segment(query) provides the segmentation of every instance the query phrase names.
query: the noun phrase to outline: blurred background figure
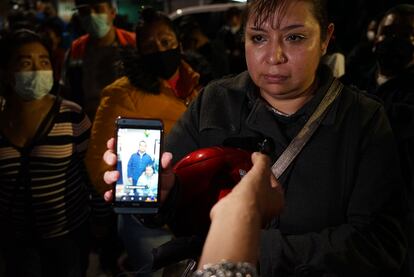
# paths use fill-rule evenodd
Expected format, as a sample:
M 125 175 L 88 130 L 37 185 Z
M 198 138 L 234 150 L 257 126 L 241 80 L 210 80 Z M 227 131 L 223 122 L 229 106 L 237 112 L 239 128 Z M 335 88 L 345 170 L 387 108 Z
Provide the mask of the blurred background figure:
M 242 40 L 243 36 L 242 19 L 242 10 L 235 7 L 231 7 L 233 8 L 228 9 L 225 15 L 225 25 L 221 27 L 217 35 L 217 40 L 221 42 L 224 46 L 226 48 L 226 52 L 228 56 L 229 65 L 229 69 L 230 73 L 235 74 L 239 73 L 246 70 L 246 65 L 244 51 L 244 44 Z
M 53 70 L 51 58 L 51 51 L 46 39 L 30 30 L 22 29 L 6 35 L 1 41 L 1 71 L 5 86 L 5 102 L 0 111 L 0 164 L 8 166 L 0 166 L 0 218 L 2 225 L 0 232 L 0 248 L 5 260 L 6 276 L 84 276 L 87 267 L 89 250 L 88 237 L 88 221 L 90 214 L 88 180 L 83 162 L 86 150 L 90 128 L 90 121 L 78 105 L 50 94 L 54 87 Z
M 70 38 L 69 40 L 72 42 L 73 41 L 82 36 L 86 34 L 86 32 L 82 26 L 79 14 L 75 12 L 76 13 L 73 13 L 67 25 L 67 32 Z
M 404 178 L 407 185 L 408 196 L 410 205 L 409 253 L 408 258 L 410 276 L 414 275 L 414 5 L 404 4 L 406 5 L 399 5 L 387 11 L 379 24 L 374 47 L 374 53 L 376 57 L 377 64 L 372 69 L 366 83 L 368 92 L 378 96 L 382 100 L 398 143 L 399 151 Z
M 371 45 L 371 53 L 366 55 L 370 60 L 360 58 L 359 61 L 365 66 L 350 73 L 355 82 L 350 83 L 380 98 L 382 101 L 398 143 L 398 147 L 402 170 L 410 205 L 410 214 L 408 219 L 410 223 L 409 238 L 410 243 L 408 261 L 410 268 L 410 277 L 414 272 L 414 241 L 413 237 L 414 231 L 414 129 L 414 5 L 402 4 L 389 9 L 379 20 L 378 27 L 373 38 L 375 22 L 370 23 L 367 35 L 367 51 Z M 359 62 L 356 58 L 355 63 Z
M 199 23 L 190 17 L 185 18 L 187 19 L 181 21 L 178 29 L 184 57 L 188 62 L 200 75 L 200 85 L 205 85 L 210 81 L 224 76 L 225 75 L 229 74 L 229 66 L 226 53 L 226 49 L 224 48 L 222 43 L 220 43 L 216 40 L 211 40 L 203 31 Z
M 123 60 L 125 76 L 118 79 L 103 90 L 101 94 L 102 98 L 96 114 L 91 134 L 91 139 L 86 159 L 86 163 L 89 175 L 94 186 L 102 193 L 106 191 L 107 187 L 102 178 L 103 173 L 110 169 L 102 160 L 102 156 L 106 149 L 106 141 L 115 134 L 115 119 L 119 116 L 141 118 L 158 118 L 163 121 L 165 133 L 169 133 L 176 121 L 184 112 L 191 101 L 197 94 L 199 87 L 198 83 L 199 75 L 182 58 L 180 50 L 180 44 L 172 22 L 167 16 L 150 8 L 145 8 L 141 14 L 141 20 L 135 30 L 137 38 L 136 48 L 125 52 Z M 170 232 L 163 227 L 155 228 L 149 228 L 143 225 L 141 217 L 133 215 L 120 215 L 118 224 L 119 234 L 124 244 L 128 256 L 124 265 L 126 270 L 135 272 L 140 276 L 160 276 L 162 271 L 152 273 L 152 249 L 162 244 L 171 238 Z
M 378 24 L 378 19 L 372 19 L 369 23 L 364 32 L 359 42 L 355 45 L 346 58 L 346 73 L 341 80 L 347 84 L 352 84 L 358 87 L 362 87 L 362 84 L 364 77 L 375 64 L 376 62 L 376 58 L 373 52 L 373 48 L 377 30 Z
M 123 48 L 135 45 L 135 34 L 119 28 L 112 25 L 117 13 L 113 0 L 75 0 L 76 14 L 72 19 L 73 26 L 80 33 L 85 30 L 86 34 L 73 41 L 69 49 L 62 74 L 63 92 L 67 97 L 82 106 L 89 118 L 93 121 L 100 99 L 101 90 L 120 76 L 120 52 Z M 94 252 L 98 253 L 101 266 L 104 270 L 116 274 L 118 270 L 116 265 L 116 261 L 122 249 L 116 233 L 116 216 L 112 210 L 107 214 L 105 219 L 97 220 L 91 223 L 92 232 L 94 236 Z M 76 22 L 80 25 L 76 28 Z M 112 208 L 108 204 L 107 209 Z
M 128 46 L 135 45 L 135 34 L 118 28 L 114 27 L 113 22 L 116 16 L 116 10 L 111 0 L 76 0 L 75 2 L 77 11 L 82 28 L 87 32 L 87 34 L 75 40 L 71 45 L 62 78 L 65 94 L 70 99 L 81 105 L 91 120 L 93 119 L 100 100 L 100 93 L 103 88 L 114 81 L 120 76 L 119 65 L 120 58 L 119 49 Z
M 57 17 L 52 17 L 44 20 L 41 24 L 39 28 L 40 32 L 45 34 L 51 41 L 52 53 L 52 57 L 54 72 L 54 77 L 57 82 L 61 79 L 61 73 L 64 63 L 66 49 L 64 46 L 64 39 L 63 37 L 65 29 L 65 26 L 62 20 Z
M 21 9 L 17 10 L 12 10 L 8 13 L 7 17 L 8 25 L 8 31 L 12 31 L 17 30 L 23 28 L 31 29 L 33 30 L 37 28 L 39 24 L 39 21 L 37 20 L 35 11 L 31 10 L 28 10 Z

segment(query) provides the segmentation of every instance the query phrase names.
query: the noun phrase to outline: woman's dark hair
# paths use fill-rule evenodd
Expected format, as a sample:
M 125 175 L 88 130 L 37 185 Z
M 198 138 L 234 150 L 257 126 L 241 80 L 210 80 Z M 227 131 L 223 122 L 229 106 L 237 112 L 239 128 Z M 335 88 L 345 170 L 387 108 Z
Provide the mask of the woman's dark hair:
M 0 64 L 3 69 L 7 69 L 10 65 L 11 60 L 17 50 L 21 47 L 27 44 L 32 43 L 39 43 L 44 46 L 49 54 L 50 59 L 52 59 L 51 50 L 51 42 L 47 37 L 37 33 L 34 31 L 27 29 L 21 29 L 5 34 L 2 38 L 0 44 Z
M 177 32 L 171 20 L 164 14 L 151 8 L 144 8 L 141 13 L 141 19 L 135 29 L 136 36 L 137 38 L 136 49 L 131 48 L 127 48 L 121 53 L 122 57 L 124 74 L 127 76 L 131 84 L 138 88 L 142 89 L 147 92 L 154 94 L 158 94 L 160 90 L 160 82 L 158 77 L 145 70 L 145 66 L 141 58 L 140 47 L 140 42 L 142 42 L 144 31 L 151 25 L 159 22 L 166 25 L 172 29 L 178 39 Z
M 291 0 L 251 0 L 248 4 L 245 13 L 244 18 L 244 22 L 247 22 L 247 20 L 251 15 L 255 16 L 254 24 L 259 26 L 263 24 L 268 20 L 272 20 L 273 22 L 273 17 L 279 12 L 282 16 L 288 7 L 292 2 Z M 326 4 L 326 0 L 296 0 L 299 1 L 307 2 L 311 3 L 313 8 L 312 12 L 314 16 L 318 22 L 320 26 L 321 32 L 321 39 L 324 40 L 327 35 L 327 28 L 329 23 Z
M 144 9 L 141 12 L 141 16 L 140 20 L 136 26 L 135 31 L 137 39 L 137 47 L 138 51 L 140 51 L 139 44 L 141 40 L 139 39 L 142 37 L 145 30 L 149 26 L 155 23 L 160 23 L 164 24 L 170 28 L 174 33 L 178 40 L 178 33 L 173 23 L 166 14 L 163 13 L 152 8 L 149 7 Z

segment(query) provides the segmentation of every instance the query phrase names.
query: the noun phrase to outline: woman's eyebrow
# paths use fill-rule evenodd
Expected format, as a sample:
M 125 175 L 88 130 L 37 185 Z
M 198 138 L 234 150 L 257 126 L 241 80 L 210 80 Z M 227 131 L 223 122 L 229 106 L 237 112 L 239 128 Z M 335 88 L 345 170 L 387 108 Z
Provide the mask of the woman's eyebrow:
M 286 26 L 279 30 L 284 31 L 289 31 L 294 29 L 306 27 L 305 26 L 304 24 L 292 24 L 287 26 Z M 252 30 L 255 31 L 265 31 L 262 27 L 258 26 L 253 26 L 249 28 Z
M 281 31 L 289 31 L 294 29 L 306 27 L 305 26 L 304 24 L 292 24 L 287 26 L 286 26 L 281 29 Z
M 20 54 L 16 57 L 19 59 L 28 59 L 32 57 L 32 55 L 30 54 Z

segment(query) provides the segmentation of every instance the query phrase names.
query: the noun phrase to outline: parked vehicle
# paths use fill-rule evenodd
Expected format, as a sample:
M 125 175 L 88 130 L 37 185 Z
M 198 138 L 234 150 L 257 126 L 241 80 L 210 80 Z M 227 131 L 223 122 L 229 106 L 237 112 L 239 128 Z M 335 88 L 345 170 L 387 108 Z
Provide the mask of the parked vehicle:
M 214 38 L 217 32 L 224 23 L 224 17 L 225 13 L 229 8 L 236 7 L 241 9 L 245 9 L 246 3 L 239 3 L 233 2 L 235 3 L 212 4 L 199 6 L 193 6 L 179 9 L 168 15 L 172 19 L 176 26 L 179 26 L 181 21 L 186 20 L 189 18 L 195 19 L 198 22 L 205 34 L 211 38 Z

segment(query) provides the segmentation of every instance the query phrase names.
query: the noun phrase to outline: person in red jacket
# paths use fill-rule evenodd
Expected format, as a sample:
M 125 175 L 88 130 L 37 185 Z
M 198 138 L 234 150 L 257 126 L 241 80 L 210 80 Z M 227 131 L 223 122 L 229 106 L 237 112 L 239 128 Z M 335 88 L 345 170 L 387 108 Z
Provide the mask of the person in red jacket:
M 93 120 L 100 100 L 100 93 L 103 88 L 114 81 L 120 76 L 119 65 L 120 57 L 119 52 L 121 48 L 129 46 L 135 47 L 135 33 L 117 28 L 112 24 L 116 16 L 116 11 L 115 7 L 110 0 L 76 0 L 75 3 L 82 27 L 88 33 L 80 37 L 73 42 L 67 56 L 65 67 L 62 79 L 63 89 L 65 96 L 81 105 L 91 120 Z

